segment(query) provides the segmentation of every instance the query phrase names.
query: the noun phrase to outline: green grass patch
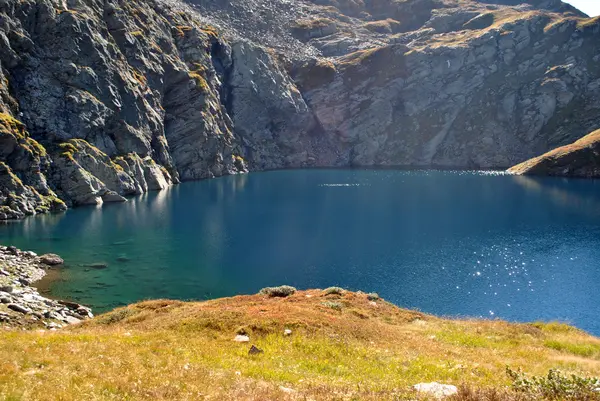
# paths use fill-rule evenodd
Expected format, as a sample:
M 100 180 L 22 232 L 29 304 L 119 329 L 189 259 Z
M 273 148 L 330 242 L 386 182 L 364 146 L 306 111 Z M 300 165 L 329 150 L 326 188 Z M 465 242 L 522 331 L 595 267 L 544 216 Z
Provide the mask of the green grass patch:
M 554 340 L 547 340 L 544 342 L 544 346 L 558 351 L 565 352 L 570 354 L 584 357 L 589 358 L 599 359 L 600 355 L 600 344 L 580 343 L 574 343 L 562 341 Z

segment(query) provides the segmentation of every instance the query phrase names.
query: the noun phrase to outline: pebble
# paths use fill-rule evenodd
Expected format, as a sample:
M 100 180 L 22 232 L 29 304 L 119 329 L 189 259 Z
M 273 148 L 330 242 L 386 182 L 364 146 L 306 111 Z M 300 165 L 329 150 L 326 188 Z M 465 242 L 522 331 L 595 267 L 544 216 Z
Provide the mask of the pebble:
M 25 278 L 20 278 L 18 279 L 19 283 L 20 283 L 26 286 L 27 286 L 31 285 L 31 281 Z
M 0 286 L 0 292 L 4 292 L 9 294 L 13 292 L 14 288 L 13 287 L 9 285 L 10 286 Z
M 23 306 L 23 305 L 11 303 L 12 304 L 8 304 L 8 308 L 14 311 L 25 314 L 31 313 L 31 309 L 28 308 Z
M 260 354 L 265 352 L 254 345 L 252 345 L 248 352 L 249 355 L 255 355 Z
M 69 324 L 77 324 L 81 322 L 81 320 L 77 318 L 67 315 L 64 320 Z
M 442 384 L 435 382 L 430 383 L 420 383 L 413 386 L 414 389 L 419 393 L 425 394 L 433 397 L 437 399 L 441 399 L 447 397 L 457 394 L 458 390 L 456 386 L 446 384 Z
M 236 335 L 236 336 L 233 341 L 238 342 L 249 342 L 250 340 L 250 338 L 248 336 L 244 335 Z

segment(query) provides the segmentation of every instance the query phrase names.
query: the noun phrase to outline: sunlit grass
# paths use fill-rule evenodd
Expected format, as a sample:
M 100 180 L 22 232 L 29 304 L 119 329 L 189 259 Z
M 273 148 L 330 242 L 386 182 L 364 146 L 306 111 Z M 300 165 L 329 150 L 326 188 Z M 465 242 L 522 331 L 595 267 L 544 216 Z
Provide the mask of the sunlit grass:
M 256 295 L 197 303 L 154 301 L 131 306 L 99 317 L 88 323 L 57 332 L 5 332 L 0 337 L 0 399 L 25 400 L 131 400 L 259 399 L 416 399 L 411 387 L 415 383 L 433 381 L 505 390 L 510 382 L 504 372 L 507 365 L 537 375 L 543 375 L 551 368 L 587 375 L 600 375 L 599 340 L 565 325 L 543 324 L 511 324 L 501 321 L 443 320 L 417 312 L 403 310 L 383 301 L 371 302 L 365 294 L 346 292 L 342 295 L 315 290 L 297 293 L 287 298 L 272 298 Z M 233 338 L 240 330 L 250 335 L 251 343 L 234 343 Z M 247 354 L 252 343 L 265 352 L 257 355 Z M 327 307 L 322 303 L 339 303 L 340 310 Z M 292 335 L 285 337 L 283 330 L 292 329 Z

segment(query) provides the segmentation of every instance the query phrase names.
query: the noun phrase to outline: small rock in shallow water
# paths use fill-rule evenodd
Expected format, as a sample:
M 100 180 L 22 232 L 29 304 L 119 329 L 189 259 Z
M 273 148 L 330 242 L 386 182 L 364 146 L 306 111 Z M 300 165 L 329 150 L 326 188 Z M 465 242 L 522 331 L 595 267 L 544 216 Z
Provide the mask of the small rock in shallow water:
M 236 335 L 236 337 L 234 339 L 235 342 L 249 342 L 250 340 L 248 336 L 244 335 Z
M 58 301 L 59 304 L 71 309 L 75 310 L 82 306 L 79 304 L 74 302 L 62 300 Z
M 413 386 L 416 391 L 420 393 L 426 394 L 435 398 L 439 399 L 451 396 L 458 393 L 457 387 L 453 385 L 442 384 L 435 382 L 429 383 L 420 383 Z
M 45 264 L 50 266 L 61 265 L 65 262 L 62 258 L 55 254 L 45 254 L 40 257 L 40 261 Z
M 254 345 L 252 345 L 248 352 L 249 355 L 255 355 L 260 354 L 265 352 Z
M 93 263 L 85 266 L 87 267 L 100 270 L 100 269 L 104 269 L 108 268 L 108 264 L 104 263 Z

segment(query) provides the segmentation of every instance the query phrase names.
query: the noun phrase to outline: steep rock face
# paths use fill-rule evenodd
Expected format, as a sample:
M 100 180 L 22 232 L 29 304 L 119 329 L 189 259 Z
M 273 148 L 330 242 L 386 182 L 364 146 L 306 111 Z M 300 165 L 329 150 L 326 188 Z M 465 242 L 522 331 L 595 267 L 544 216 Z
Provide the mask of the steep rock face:
M 600 178 L 600 130 L 597 130 L 570 145 L 564 146 L 553 150 L 545 154 L 522 163 L 509 169 L 507 172 L 518 175 L 540 175 L 591 178 Z
M 522 12 L 509 7 L 491 12 L 492 26 L 480 29 L 437 34 L 426 28 L 412 32 L 407 36 L 398 36 L 389 44 L 336 57 L 332 61 L 337 72 L 328 83 L 314 85 L 302 95 L 327 133 L 345 144 L 337 149 L 346 149 L 342 158 L 352 165 L 397 165 L 448 166 L 460 168 L 492 168 L 507 167 L 553 147 L 576 140 L 598 123 L 600 117 L 599 98 L 600 24 L 598 20 L 583 22 L 576 18 L 564 18 L 538 11 Z
M 0 82 L 0 109 L 4 121 L 11 122 L 13 135 L 5 134 L 9 129 L 3 129 L 1 158 L 23 183 L 44 195 L 54 196 L 53 190 L 70 205 L 97 204 L 107 201 L 124 201 L 123 195 L 139 194 L 149 190 L 163 189 L 182 179 L 197 179 L 245 171 L 245 166 L 220 103 L 220 81 L 213 65 L 211 48 L 225 46 L 210 27 L 181 12 L 155 1 L 45 1 L 0 1 Z M 29 206 L 17 215 L 32 214 L 42 209 Z M 10 194 L 14 190 L 3 187 Z
M 600 19 L 591 19 L 558 0 L 532 0 L 525 4 L 504 0 L 386 0 L 365 2 L 354 0 L 241 0 L 229 3 L 204 0 L 0 0 L 0 159 L 4 173 L 0 188 L 0 220 L 72 206 L 125 200 L 125 196 L 160 190 L 184 180 L 209 178 L 253 170 L 313 166 L 344 166 L 355 165 L 450 166 L 458 168 L 504 168 L 576 140 L 600 124 Z

